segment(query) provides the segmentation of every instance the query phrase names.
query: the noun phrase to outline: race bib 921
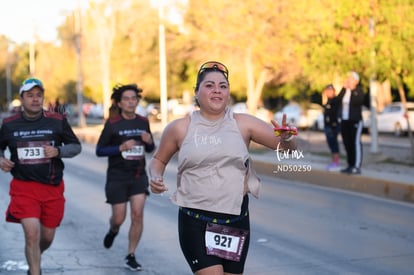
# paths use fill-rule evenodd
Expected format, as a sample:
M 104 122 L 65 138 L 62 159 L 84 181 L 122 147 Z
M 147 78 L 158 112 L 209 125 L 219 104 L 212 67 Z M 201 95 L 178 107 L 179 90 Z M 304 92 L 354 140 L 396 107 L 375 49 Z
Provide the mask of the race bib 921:
M 241 256 L 246 238 L 248 234 L 248 231 L 223 225 L 215 224 L 207 224 L 207 226 L 205 235 L 206 251 L 208 255 L 214 255 L 221 258 L 234 261 L 240 261 Z

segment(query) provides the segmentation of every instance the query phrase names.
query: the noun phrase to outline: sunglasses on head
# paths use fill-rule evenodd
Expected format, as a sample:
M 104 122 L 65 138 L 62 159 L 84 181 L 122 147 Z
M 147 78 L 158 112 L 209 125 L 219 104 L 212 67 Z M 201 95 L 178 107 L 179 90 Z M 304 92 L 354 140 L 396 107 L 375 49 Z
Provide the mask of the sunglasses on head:
M 213 70 L 217 70 L 223 73 L 228 80 L 228 74 L 229 74 L 228 70 L 226 66 L 219 62 L 213 61 L 209 61 L 200 66 L 198 74 L 199 75 L 205 71 L 206 70 L 212 69 Z

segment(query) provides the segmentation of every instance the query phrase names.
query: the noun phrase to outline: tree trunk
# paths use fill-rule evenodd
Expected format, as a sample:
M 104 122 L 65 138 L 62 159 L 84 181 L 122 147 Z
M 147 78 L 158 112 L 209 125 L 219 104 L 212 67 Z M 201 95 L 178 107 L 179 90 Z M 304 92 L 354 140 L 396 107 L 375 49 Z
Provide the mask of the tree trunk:
M 255 115 L 257 111 L 257 108 L 260 104 L 262 92 L 264 86 L 267 78 L 267 69 L 263 68 L 260 72 L 259 78 L 255 82 L 255 72 L 250 49 L 247 49 L 245 60 L 246 71 L 247 83 L 247 100 L 246 105 L 250 114 Z

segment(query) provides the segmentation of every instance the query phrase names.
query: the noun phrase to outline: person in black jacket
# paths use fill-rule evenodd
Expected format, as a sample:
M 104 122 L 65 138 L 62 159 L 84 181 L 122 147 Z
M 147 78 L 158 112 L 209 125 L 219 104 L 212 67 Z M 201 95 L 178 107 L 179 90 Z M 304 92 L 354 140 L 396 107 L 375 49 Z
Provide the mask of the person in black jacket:
M 363 127 L 362 112 L 362 108 L 364 100 L 364 94 L 362 89 L 359 84 L 360 78 L 357 72 L 350 72 L 338 96 L 340 103 L 339 113 L 341 120 L 341 133 L 343 142 L 347 156 L 347 167 L 341 170 L 341 172 L 349 174 L 361 174 L 362 154 L 362 147 L 361 138 Z
M 53 241 L 56 229 L 63 219 L 65 202 L 63 173 L 64 165 L 62 158 L 71 158 L 81 153 L 81 145 L 68 122 L 65 115 L 57 112 L 44 111 L 43 107 L 44 101 L 44 87 L 41 81 L 35 78 L 29 78 L 23 82 L 19 92 L 23 108 L 20 112 L 4 119 L 0 131 L 0 168 L 5 172 L 10 172 L 13 177 L 10 184 L 10 192 L 11 199 L 6 214 L 6 222 L 21 223 L 25 238 L 25 255 L 29 267 L 28 274 L 41 274 L 41 254 L 49 248 Z M 4 152 L 7 147 L 10 152 L 10 159 L 5 158 Z
M 129 201 L 131 220 L 129 231 L 128 253 L 125 259 L 125 267 L 135 271 L 142 269 L 141 265 L 135 260 L 135 252 L 141 237 L 143 230 L 143 212 L 149 185 L 147 174 L 145 169 L 146 165 L 145 154 L 153 151 L 155 147 L 148 119 L 135 113 L 135 111 L 140 99 L 142 90 L 136 84 L 129 84 L 127 85 L 118 85 L 113 88 L 113 93 L 111 97 L 113 101 L 112 115 L 106 122 L 99 138 L 96 149 L 96 155 L 100 157 L 108 157 L 108 161 L 107 176 L 105 190 L 107 201 L 112 207 L 112 214 L 109 221 L 110 227 L 104 239 L 104 247 L 108 249 L 112 246 L 114 240 L 118 233 L 121 226 L 125 220 L 127 211 L 127 204 Z
M 340 104 L 339 98 L 336 97 L 335 93 L 335 89 L 333 85 L 329 84 L 324 88 L 323 93 L 327 98 L 327 102 L 323 105 L 324 109 L 323 115 L 324 117 L 324 130 L 328 146 L 331 152 L 332 162 L 326 168 L 331 171 L 339 169 L 339 151 L 338 136 L 340 129 L 340 125 L 338 115 L 339 104 Z

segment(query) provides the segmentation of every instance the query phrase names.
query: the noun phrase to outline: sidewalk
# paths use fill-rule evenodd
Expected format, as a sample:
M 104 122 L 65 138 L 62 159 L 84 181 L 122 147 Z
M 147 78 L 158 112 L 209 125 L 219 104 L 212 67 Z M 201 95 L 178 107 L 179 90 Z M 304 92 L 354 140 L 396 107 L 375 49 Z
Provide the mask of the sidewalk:
M 396 145 L 396 147 L 388 146 L 381 149 L 381 153 L 377 154 L 370 153 L 370 144 L 363 140 L 363 158 L 362 173 L 359 175 L 349 175 L 341 173 L 338 171 L 327 171 L 326 166 L 330 160 L 329 152 L 324 141 L 320 140 L 321 134 L 309 132 L 298 138 L 298 154 L 295 155 L 295 159 L 285 157 L 285 159 L 279 159 L 276 152 L 254 144 L 251 147 L 251 154 L 257 172 L 272 177 L 293 180 L 300 182 L 307 183 L 359 192 L 372 195 L 386 198 L 414 203 L 414 166 L 409 161 L 410 151 L 403 147 Z M 74 131 L 82 142 L 95 144 L 104 125 L 98 125 L 84 128 L 78 128 L 74 127 Z M 152 125 L 152 133 L 157 140 L 161 134 L 160 126 L 156 124 Z M 346 162 L 343 156 L 340 163 L 344 167 Z

